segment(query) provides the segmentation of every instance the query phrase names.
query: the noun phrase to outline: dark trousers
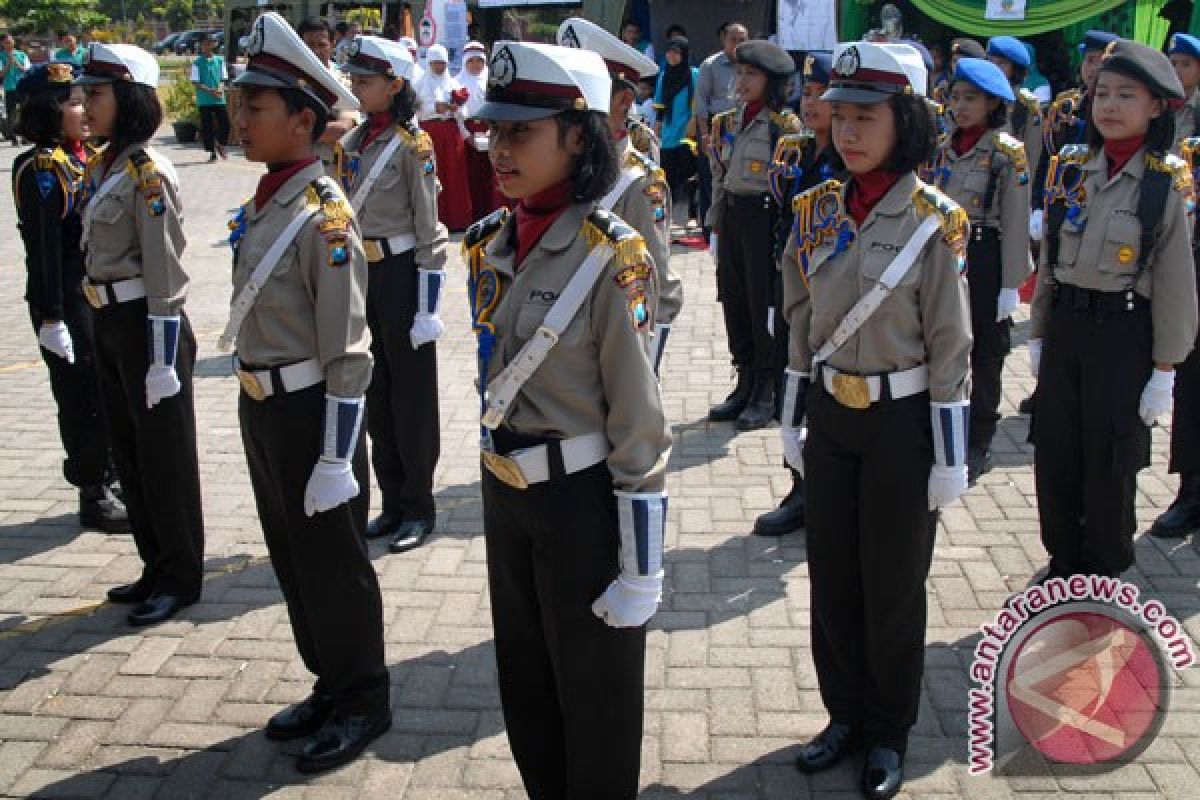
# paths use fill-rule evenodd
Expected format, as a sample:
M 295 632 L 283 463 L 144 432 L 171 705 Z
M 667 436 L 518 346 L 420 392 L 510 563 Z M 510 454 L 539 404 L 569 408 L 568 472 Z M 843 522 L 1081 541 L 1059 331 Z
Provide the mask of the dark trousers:
M 18 120 L 20 105 L 17 92 L 12 90 L 4 92 L 4 98 L 6 117 L 5 123 L 6 129 L 3 134 L 13 142 L 17 141 L 16 126 Z
M 717 282 L 718 296 L 723 310 L 729 349 L 736 368 L 752 370 L 756 377 L 768 379 L 772 373 L 772 340 L 767 327 L 767 310 L 771 301 L 776 271 L 772 255 L 774 208 L 770 195 L 727 196 L 722 210 L 718 246 Z
M 1000 255 L 1000 237 L 994 228 L 977 228 L 972 234 L 968 250 L 967 273 L 971 311 L 973 342 L 971 357 L 971 386 L 968 446 L 971 450 L 986 452 L 990 447 L 1000 416 L 998 412 L 1002 395 L 1002 371 L 1005 359 L 1011 348 L 1011 320 L 996 321 L 998 295 L 1002 287 L 1002 265 Z
M 122 487 L 133 536 L 144 567 L 142 579 L 160 591 L 193 601 L 199 598 L 203 573 L 204 530 L 198 465 L 192 381 L 196 350 L 195 341 L 188 317 L 182 313 L 175 369 L 182 388 L 175 396 L 159 401 L 152 410 L 146 406 L 145 379 L 149 363 L 146 301 L 138 300 L 105 307 L 95 312 L 96 360 L 103 406 L 109 418 L 113 458 Z
M 712 231 L 704 222 L 712 201 L 712 174 L 709 160 L 706 153 L 700 152 L 697 158 L 697 189 L 696 193 L 697 219 L 703 227 L 706 240 Z
M 661 154 L 662 167 L 664 171 L 673 202 L 687 201 L 690 208 L 693 203 L 690 187 L 690 181 L 696 174 L 696 158 L 687 146 L 682 144 L 676 147 L 662 149 Z
M 215 154 L 217 142 L 223 146 L 228 143 L 230 124 L 226 105 L 212 105 L 210 106 L 198 106 L 200 116 L 202 140 L 205 150 Z
M 1150 462 L 1150 431 L 1137 414 L 1140 397 L 1152 370 L 1152 327 L 1148 301 L 1138 295 L 1133 311 L 1104 311 L 1078 307 L 1066 298 L 1054 300 L 1045 334 L 1037 388 L 1037 402 L 1031 423 L 1031 440 L 1035 446 L 1035 473 L 1042 541 L 1051 559 L 1050 568 L 1056 574 L 1092 573 L 1115 576 L 1134 563 L 1133 536 L 1136 530 L 1135 504 L 1137 472 Z
M 500 693 L 509 742 L 530 800 L 634 800 L 638 788 L 643 717 L 643 686 L 646 628 L 611 628 L 593 614 L 590 607 L 618 574 L 618 526 L 611 474 L 603 463 L 581 472 L 519 490 L 508 487 L 483 470 L 482 487 L 489 580 Z
M 790 327 L 783 312 L 783 293 L 782 274 L 776 267 L 772 274 L 772 297 L 770 305 L 773 310 L 773 333 L 771 337 L 770 366 L 775 384 L 777 409 L 781 410 L 784 392 L 784 375 L 789 362 Z M 799 398 L 797 402 L 803 402 L 803 398 Z
M 808 556 L 811 586 L 812 650 L 823 702 L 832 720 L 861 727 L 868 743 L 905 752 L 908 731 L 916 723 L 923 664 L 926 609 L 925 583 L 932 560 L 937 514 L 928 510 L 928 479 L 933 460 L 929 399 L 927 392 L 899 400 L 884 400 L 861 412 L 843 407 L 819 385 L 811 387 L 807 399 L 809 436 L 804 450 Z
M 370 497 L 365 439 L 361 433 L 351 464 L 361 492 L 348 503 L 310 517 L 304 512 L 304 495 L 313 467 L 321 454 L 326 384 L 321 383 L 300 391 L 273 395 L 259 402 L 240 392 L 239 415 L 243 442 L 259 516 L 269 554 L 285 600 L 297 648 L 307 669 L 318 678 L 314 691 L 332 697 L 338 709 L 346 713 L 364 713 L 388 707 L 389 681 L 384 655 L 382 605 L 378 581 L 363 539 Z
M 60 437 L 66 456 L 63 463 L 64 478 L 71 484 L 81 488 L 101 485 L 109 478 L 112 467 L 108 423 L 102 409 L 97 374 L 92 314 L 77 284 L 63 286 L 63 320 L 71 335 L 75 360 L 73 364 L 39 346 L 40 354 L 48 369 L 51 390 L 57 406 L 57 418 Z M 30 316 L 35 332 L 40 329 L 43 319 L 39 313 L 31 309 Z
M 1170 449 L 1170 472 L 1185 475 L 1200 475 L 1200 337 L 1198 337 L 1195 346 L 1186 360 L 1177 367 L 1172 420 L 1172 431 Z M 1198 287 L 1200 287 L 1200 269 L 1197 269 Z M 1193 258 L 1197 259 L 1199 254 L 1193 250 Z
M 372 335 L 373 375 L 367 393 L 367 428 L 371 438 L 372 461 L 383 496 L 383 511 L 411 519 L 424 519 L 434 517 L 433 476 L 440 453 L 440 436 L 436 344 L 428 343 L 415 350 L 411 346 L 410 331 L 416 311 L 418 279 L 414 256 L 411 250 L 368 266 L 367 320 Z

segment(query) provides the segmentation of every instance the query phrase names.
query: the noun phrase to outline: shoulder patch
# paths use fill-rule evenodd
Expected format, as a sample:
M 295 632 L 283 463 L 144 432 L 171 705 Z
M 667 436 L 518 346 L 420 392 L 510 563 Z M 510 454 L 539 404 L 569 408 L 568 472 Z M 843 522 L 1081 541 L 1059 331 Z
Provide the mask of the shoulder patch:
M 772 123 L 779 127 L 784 134 L 796 134 L 804 130 L 800 120 L 793 112 L 785 110 L 781 112 L 771 112 L 771 119 Z
M 165 212 L 166 206 L 163 197 L 162 180 L 154 161 L 144 150 L 138 149 L 131 154 L 127 170 L 143 197 L 151 216 L 160 216 Z
M 643 238 L 638 232 L 613 213 L 596 208 L 584 221 L 582 230 L 589 247 L 593 248 L 602 243 L 606 243 L 613 248 L 620 264 L 624 266 L 633 266 L 645 263 L 649 257 Z
M 667 184 L 664 170 L 655 163 L 651 158 L 635 149 L 628 152 L 622 167 L 626 169 L 637 169 L 643 171 L 646 177 L 643 189 L 643 193 L 649 200 L 653 208 L 655 222 L 661 222 L 666 219 L 666 212 Z
M 64 171 L 66 156 L 62 151 L 56 148 L 38 148 L 35 153 L 33 161 L 35 181 L 42 199 L 48 198 L 56 186 L 61 188 L 65 198 L 71 197 L 71 191 L 65 178 Z
M 349 236 L 354 215 L 352 209 L 342 192 L 330 178 L 324 176 L 312 182 L 306 191 L 306 196 L 310 204 L 319 205 L 317 228 L 327 246 L 327 258 L 329 266 L 338 268 L 350 262 Z
M 1029 181 L 1028 163 L 1026 151 L 1022 141 L 1003 131 L 997 131 L 994 136 L 994 145 L 996 150 L 1007 156 L 1012 163 L 1017 180 L 1020 185 L 1026 185 Z
M 506 222 L 510 212 L 507 208 L 501 207 L 471 225 L 467 230 L 463 239 L 463 247 L 464 253 L 478 247 L 484 246 L 496 235 Z
M 422 129 L 414 133 L 403 125 L 396 125 L 396 135 L 400 137 L 404 144 L 417 158 L 423 162 L 422 167 L 423 174 L 427 176 L 435 174 L 436 168 L 435 164 L 433 143 L 428 133 Z
M 920 217 L 924 218 L 935 215 L 939 218 L 943 240 L 954 252 L 959 262 L 960 271 L 964 268 L 969 228 L 969 218 L 967 213 L 945 194 L 933 187 L 920 183 L 913 196 L 914 207 Z
M 793 235 L 802 276 L 807 277 L 814 269 L 812 257 L 816 250 L 831 243 L 835 246 L 834 254 L 840 253 L 854 240 L 855 234 L 851 219 L 845 212 L 842 195 L 843 183 L 837 180 L 828 180 L 796 195 L 791 204 L 794 216 Z

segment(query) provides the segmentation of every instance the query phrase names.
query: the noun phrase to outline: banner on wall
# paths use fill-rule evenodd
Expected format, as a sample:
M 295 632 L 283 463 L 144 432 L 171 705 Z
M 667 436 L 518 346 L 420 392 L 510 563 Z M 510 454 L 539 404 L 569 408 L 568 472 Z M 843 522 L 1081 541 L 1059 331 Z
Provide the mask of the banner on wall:
M 777 43 L 786 50 L 832 50 L 837 42 L 836 19 L 836 0 L 778 0 L 777 31 Z
M 1015 21 L 1023 21 L 1026 16 L 1026 0 L 987 0 L 985 10 L 985 19 L 990 20 Z

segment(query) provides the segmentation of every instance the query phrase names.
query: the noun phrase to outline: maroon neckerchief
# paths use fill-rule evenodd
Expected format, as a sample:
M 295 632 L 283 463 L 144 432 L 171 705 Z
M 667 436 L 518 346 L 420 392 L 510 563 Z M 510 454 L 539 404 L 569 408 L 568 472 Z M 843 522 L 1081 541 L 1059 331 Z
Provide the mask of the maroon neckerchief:
M 368 126 L 367 131 L 359 151 L 365 151 L 368 146 L 394 124 L 394 119 L 391 111 L 385 111 L 381 112 L 371 112 L 368 117 Z
M 870 212 L 896 183 L 901 176 L 896 173 L 877 169 L 866 173 L 857 174 L 852 177 L 847 195 L 847 208 L 857 227 L 861 227 Z
M 1145 139 L 1145 134 L 1118 140 L 1106 139 L 1103 144 L 1103 148 L 1108 164 L 1108 177 L 1110 181 L 1116 174 L 1122 170 L 1136 152 L 1143 146 Z
M 319 161 L 318 156 L 314 155 L 306 159 L 288 163 L 268 165 L 268 172 L 262 176 L 256 190 L 254 198 L 256 211 L 263 209 L 277 191 L 292 177 L 310 165 Z
M 747 104 L 742 119 L 742 125 L 741 129 L 745 130 L 754 119 L 756 119 L 765 106 L 765 102 L 761 99 Z
M 519 201 L 515 214 L 517 239 L 516 254 L 514 264 L 519 268 L 528 254 L 548 229 L 570 205 L 572 189 L 572 182 L 569 178 L 557 184 Z
M 952 135 L 952 146 L 956 155 L 961 156 L 973 149 L 987 131 L 987 127 L 983 125 L 969 127 L 956 129 Z

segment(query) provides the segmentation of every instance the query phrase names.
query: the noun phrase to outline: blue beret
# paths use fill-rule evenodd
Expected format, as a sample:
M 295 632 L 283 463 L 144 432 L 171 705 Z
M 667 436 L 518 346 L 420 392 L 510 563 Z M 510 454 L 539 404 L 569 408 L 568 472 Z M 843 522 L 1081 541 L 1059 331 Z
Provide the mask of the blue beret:
M 991 62 L 984 59 L 972 58 L 961 58 L 956 66 L 952 82 L 963 80 L 969 82 L 988 94 L 1008 102 L 1013 102 L 1015 98 L 1012 88 L 1000 68 Z
M 1090 30 L 1085 33 L 1082 41 L 1079 46 L 1080 52 L 1085 53 L 1091 51 L 1102 51 L 1108 47 L 1112 42 L 1117 41 L 1120 37 L 1115 34 L 1109 32 L 1097 30 Z
M 1168 54 L 1173 54 L 1178 53 L 1198 58 L 1200 58 L 1200 38 L 1186 33 L 1176 33 L 1171 37 Z
M 987 54 L 1004 58 L 1016 65 L 1022 67 L 1028 67 L 1030 63 L 1030 56 L 1024 44 L 1016 38 L 1011 36 L 996 36 L 989 40 L 987 46 Z
M 832 68 L 832 52 L 822 50 L 815 50 L 807 52 L 804 63 L 803 72 L 803 79 L 806 83 L 811 82 L 826 85 L 830 83 Z
M 79 68 L 71 61 L 55 61 L 38 65 L 27 71 L 17 84 L 16 91 L 25 96 L 32 96 L 41 92 L 53 89 L 69 89 L 73 81 L 78 76 Z

